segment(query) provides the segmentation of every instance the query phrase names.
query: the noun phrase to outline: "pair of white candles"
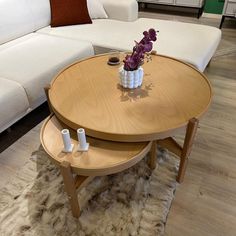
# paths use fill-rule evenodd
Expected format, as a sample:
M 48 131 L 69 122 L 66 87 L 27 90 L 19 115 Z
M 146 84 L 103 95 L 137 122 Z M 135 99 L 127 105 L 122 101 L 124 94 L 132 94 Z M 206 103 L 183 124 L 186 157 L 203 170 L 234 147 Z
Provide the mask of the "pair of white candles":
M 83 128 L 79 128 L 78 130 L 77 128 L 77 135 L 79 143 L 78 147 L 78 151 L 88 151 L 89 144 L 86 142 L 86 138 L 85 131 Z M 72 152 L 74 146 L 75 145 L 71 143 L 70 133 L 68 129 L 64 129 L 61 131 L 64 147 L 63 152 Z

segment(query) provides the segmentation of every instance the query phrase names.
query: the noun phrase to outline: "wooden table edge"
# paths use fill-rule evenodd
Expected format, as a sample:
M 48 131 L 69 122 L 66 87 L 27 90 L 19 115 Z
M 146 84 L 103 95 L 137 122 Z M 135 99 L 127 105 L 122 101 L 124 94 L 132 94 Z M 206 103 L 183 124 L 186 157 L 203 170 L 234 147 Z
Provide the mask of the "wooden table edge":
M 212 102 L 213 92 L 212 86 L 210 82 L 204 74 L 199 70 L 192 65 L 188 63 L 172 57 L 159 54 L 152 54 L 152 56 L 159 56 L 173 60 L 181 63 L 190 67 L 202 76 L 207 84 L 209 88 L 210 97 L 207 105 L 201 113 L 196 116 L 192 117 L 188 120 L 187 120 L 182 124 L 167 130 L 157 133 L 155 132 L 151 134 L 150 133 L 146 134 L 146 133 L 136 135 L 128 134 L 120 134 L 108 133 L 96 130 L 83 126 L 83 127 L 69 120 L 58 112 L 56 108 L 50 102 L 51 107 L 57 118 L 67 125 L 71 128 L 75 130 L 79 128 L 84 128 L 87 134 L 92 137 L 111 141 L 122 142 L 139 142 L 150 141 L 167 138 L 181 130 L 187 127 L 188 123 L 191 118 L 195 118 L 200 120 L 208 110 Z M 50 84 L 50 87 L 48 91 L 48 95 L 49 101 L 51 101 L 50 90 L 58 76 L 66 70 L 78 63 L 98 57 L 103 56 L 109 55 L 109 53 L 105 53 L 103 54 L 95 55 L 91 57 L 87 57 L 83 59 L 77 61 L 71 64 L 67 67 L 60 71 L 53 79 Z
M 118 173 L 128 168 L 129 168 L 137 163 L 146 156 L 146 154 L 150 151 L 152 143 L 153 142 L 147 142 L 147 141 L 143 143 L 147 143 L 145 147 L 136 155 L 131 158 L 127 161 L 120 162 L 119 164 L 115 165 L 111 165 L 104 168 L 96 169 L 91 169 L 93 168 L 88 169 L 80 168 L 73 165 L 71 165 L 73 172 L 83 176 L 101 176 Z M 54 156 L 53 155 L 48 149 L 44 142 L 43 133 L 44 135 L 45 128 L 47 124 L 54 115 L 52 114 L 45 120 L 41 129 L 40 134 L 40 140 L 43 147 L 46 152 L 49 156 L 50 160 L 59 167 L 60 167 L 61 164 L 63 160 L 61 162 L 52 157 Z M 107 141 L 105 142 L 109 142 L 111 141 Z M 66 154 L 69 155 L 71 154 Z

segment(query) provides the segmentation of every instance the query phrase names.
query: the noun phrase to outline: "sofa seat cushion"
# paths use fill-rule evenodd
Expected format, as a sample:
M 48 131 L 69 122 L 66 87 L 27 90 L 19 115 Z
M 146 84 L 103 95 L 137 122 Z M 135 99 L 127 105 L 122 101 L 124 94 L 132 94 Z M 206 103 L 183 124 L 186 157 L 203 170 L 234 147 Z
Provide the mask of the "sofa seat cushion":
M 37 31 L 39 33 L 73 39 L 80 40 L 85 40 L 91 42 L 94 46 L 98 46 L 108 48 L 113 48 L 121 50 L 128 50 L 132 49 L 134 42 L 135 38 L 132 38 L 134 34 L 132 28 L 137 26 L 137 22 L 128 22 L 120 21 L 109 19 L 94 19 L 93 24 L 89 25 L 74 25 L 54 28 L 49 26 L 41 29 Z M 140 38 L 142 37 L 142 33 L 140 29 L 135 29 L 134 32 L 137 31 L 136 35 Z
M 19 83 L 3 78 L 0 77 L 0 118 L 1 116 L 0 123 L 0 133 L 11 125 L 27 113 L 29 108 L 29 103 L 24 89 Z
M 88 42 L 78 41 L 41 34 L 33 33 L 8 43 L 0 46 L 0 76 L 19 83 L 26 91 L 31 108 L 33 108 L 45 101 L 44 88 L 46 84 L 48 84 L 57 73 L 66 66 L 79 59 L 93 55 L 93 46 Z
M 79 25 L 55 28 L 47 27 L 40 30 L 38 32 L 46 34 L 82 40 L 88 40 L 95 46 L 97 46 L 111 49 L 124 50 L 132 50 L 135 40 L 139 41 L 142 37 L 142 32 L 150 28 L 154 28 L 159 31 L 157 42 L 154 43 L 154 50 L 157 50 L 157 53 L 177 58 L 193 65 L 200 70 L 203 71 L 214 53 L 220 41 L 221 35 L 221 31 L 218 29 L 213 27 L 201 25 L 163 20 L 157 20 L 141 18 L 134 22 L 125 22 L 107 19 L 101 19 L 93 20 L 93 25 Z

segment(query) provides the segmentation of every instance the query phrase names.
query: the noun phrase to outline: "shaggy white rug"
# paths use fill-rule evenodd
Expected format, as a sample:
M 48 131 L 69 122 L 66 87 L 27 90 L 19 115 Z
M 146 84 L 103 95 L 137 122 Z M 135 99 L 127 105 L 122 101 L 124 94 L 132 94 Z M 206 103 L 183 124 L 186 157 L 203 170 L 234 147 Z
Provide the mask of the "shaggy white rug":
M 124 236 L 127 235 L 163 235 L 166 220 L 176 187 L 176 178 L 178 162 L 175 158 L 163 150 L 158 150 L 158 157 L 159 167 L 151 172 L 144 160 L 133 167 L 121 173 L 102 177 L 97 177 L 85 188 L 80 191 L 79 196 L 79 200 L 82 207 L 82 213 L 79 219 L 73 219 L 67 196 L 63 188 L 62 178 L 57 167 L 50 163 L 44 150 L 40 147 L 37 151 L 33 153 L 31 158 L 24 167 L 9 184 L 0 190 L 0 236 L 28 235 L 43 236 L 52 236 L 56 235 L 64 236 L 105 235 L 109 236 L 118 235 Z

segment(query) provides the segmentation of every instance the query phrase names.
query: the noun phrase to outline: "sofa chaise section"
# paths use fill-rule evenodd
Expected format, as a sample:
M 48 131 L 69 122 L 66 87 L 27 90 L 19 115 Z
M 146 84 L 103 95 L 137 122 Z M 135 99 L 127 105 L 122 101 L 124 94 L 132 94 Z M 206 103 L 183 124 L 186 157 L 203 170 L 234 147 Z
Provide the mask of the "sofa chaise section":
M 136 23 L 138 28 L 142 31 L 148 28 L 146 26 L 151 26 L 156 29 L 160 31 L 158 35 L 158 41 L 154 45 L 154 49 L 160 54 L 176 58 L 192 65 L 196 68 L 203 72 L 213 56 L 220 42 L 221 38 L 221 32 L 218 28 L 204 25 L 187 23 L 174 21 L 160 20 L 148 19 L 140 18 Z M 133 37 L 137 37 L 134 31 L 132 29 Z
M 29 103 L 24 89 L 19 83 L 0 77 L 0 133 L 6 129 L 29 112 Z
M 215 27 L 179 22 L 163 20 L 141 18 L 133 22 L 125 22 L 108 19 L 98 19 L 93 21 L 93 24 L 89 25 L 76 25 L 56 28 L 46 27 L 38 31 L 40 33 L 78 40 L 83 40 L 90 41 L 93 45 L 97 53 L 107 51 L 111 49 L 115 49 L 123 51 L 131 51 L 134 45 L 134 40 L 139 41 L 142 37 L 142 32 L 150 28 L 154 28 L 159 31 L 158 38 L 154 45 L 154 49 L 157 53 L 176 58 L 191 64 L 203 72 L 205 68 L 214 54 L 221 38 L 221 31 Z

